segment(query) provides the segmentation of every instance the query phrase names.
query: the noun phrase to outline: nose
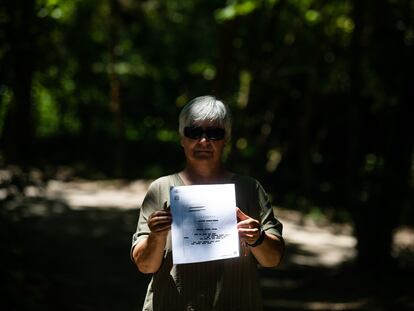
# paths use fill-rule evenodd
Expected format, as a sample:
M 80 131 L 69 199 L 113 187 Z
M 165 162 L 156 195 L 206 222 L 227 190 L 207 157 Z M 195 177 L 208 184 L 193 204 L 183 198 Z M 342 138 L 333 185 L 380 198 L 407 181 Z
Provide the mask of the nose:
M 205 133 L 204 132 L 202 136 L 199 140 L 199 142 L 202 143 L 210 143 L 210 141 L 207 137 Z

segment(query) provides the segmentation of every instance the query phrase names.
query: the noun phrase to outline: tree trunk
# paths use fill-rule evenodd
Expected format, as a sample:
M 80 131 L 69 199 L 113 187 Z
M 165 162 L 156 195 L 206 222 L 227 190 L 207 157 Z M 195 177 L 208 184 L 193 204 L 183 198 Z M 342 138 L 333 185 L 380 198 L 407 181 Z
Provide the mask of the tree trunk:
M 359 173 L 362 155 L 361 146 L 361 113 L 360 108 L 363 103 L 361 99 L 361 86 L 362 80 L 360 71 L 362 54 L 361 39 L 364 23 L 364 5 L 361 1 L 353 0 L 353 18 L 355 26 L 351 44 L 350 67 L 351 91 L 347 107 L 347 117 L 346 166 L 346 183 L 347 205 L 350 212 L 354 220 L 355 230 L 355 234 L 358 242 L 357 247 L 358 256 L 357 261 L 363 266 L 369 265 L 370 242 L 372 239 L 371 221 L 375 216 L 370 214 L 364 206 L 360 204 L 358 196 L 360 190 L 359 181 Z
M 10 163 L 27 164 L 31 156 L 31 149 L 33 134 L 33 112 L 32 89 L 32 79 L 34 68 L 34 57 L 35 53 L 33 29 L 35 21 L 34 4 L 34 0 L 23 1 L 11 1 L 9 16 L 11 17 L 10 34 L 10 39 L 11 71 L 9 83 L 11 87 L 13 96 L 9 109 L 6 116 L 4 132 L 5 151 L 6 161 Z
M 226 89 L 228 93 L 229 87 L 228 82 L 232 80 L 230 76 L 231 67 L 230 69 L 229 65 L 235 62 L 234 61 L 233 57 L 235 53 L 234 52 L 233 41 L 235 36 L 235 32 L 237 28 L 238 21 L 237 19 L 233 19 L 224 22 L 220 27 L 218 37 L 219 37 L 218 44 L 218 56 L 216 68 L 216 73 L 215 77 L 213 81 L 213 86 L 212 94 L 220 98 L 224 98 L 224 97 L 229 94 L 225 94 Z
M 120 82 L 119 77 L 116 71 L 116 64 L 117 60 L 115 51 L 117 38 L 118 26 L 118 9 L 116 1 L 110 0 L 110 7 L 109 30 L 110 39 L 109 37 L 109 76 L 110 98 L 110 110 L 113 116 L 113 120 L 115 129 L 115 148 L 114 152 L 115 160 L 114 174 L 118 177 L 122 176 L 124 172 L 125 144 L 125 135 L 123 114 L 120 96 Z
M 409 47 L 405 45 L 403 37 L 399 37 L 394 25 L 395 21 L 389 19 L 390 6 L 387 1 L 375 1 L 376 13 L 372 20 L 370 43 L 371 48 L 369 56 L 383 88 L 385 99 L 382 109 L 381 128 L 376 129 L 381 138 L 381 143 L 373 151 L 384 163 L 375 168 L 375 174 L 371 176 L 365 171 L 359 160 L 358 155 L 364 156 L 360 150 L 363 143 L 367 145 L 372 137 L 358 133 L 357 124 L 362 124 L 360 116 L 361 96 L 362 79 L 359 71 L 361 54 L 360 40 L 363 21 L 363 1 L 354 0 L 355 25 L 352 72 L 353 94 L 350 105 L 351 117 L 355 118 L 349 120 L 349 140 L 348 144 L 350 152 L 348 171 L 349 177 L 348 191 L 349 201 L 355 223 L 355 231 L 358 242 L 358 262 L 362 268 L 377 271 L 384 271 L 392 267 L 393 261 L 392 257 L 393 231 L 398 225 L 408 191 L 410 167 L 413 148 L 411 119 L 408 106 L 412 104 L 413 97 L 409 81 L 413 67 L 412 54 L 408 53 Z M 369 195 L 362 204 L 358 198 L 358 193 L 363 190 L 360 178 L 365 184 L 365 190 Z M 384 47 L 380 58 L 375 59 L 376 52 L 380 47 Z M 395 105 L 388 104 L 395 95 L 397 99 Z M 358 137 L 366 137 L 364 142 L 354 141 Z M 401 62 L 401 51 L 405 51 L 405 59 Z M 403 87 L 397 81 L 402 81 L 407 84 Z M 398 67 L 402 62 L 404 69 Z

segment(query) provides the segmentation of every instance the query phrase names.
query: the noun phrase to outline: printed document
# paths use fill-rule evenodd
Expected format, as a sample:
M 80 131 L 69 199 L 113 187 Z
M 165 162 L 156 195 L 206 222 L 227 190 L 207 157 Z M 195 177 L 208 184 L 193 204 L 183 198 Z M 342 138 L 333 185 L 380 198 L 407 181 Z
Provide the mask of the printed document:
M 172 187 L 170 191 L 170 199 L 171 211 L 173 219 L 171 232 L 172 237 L 173 264 L 180 264 L 202 262 L 230 258 L 239 257 L 239 239 L 237 227 L 235 188 L 234 184 L 215 184 L 213 185 L 197 185 Z

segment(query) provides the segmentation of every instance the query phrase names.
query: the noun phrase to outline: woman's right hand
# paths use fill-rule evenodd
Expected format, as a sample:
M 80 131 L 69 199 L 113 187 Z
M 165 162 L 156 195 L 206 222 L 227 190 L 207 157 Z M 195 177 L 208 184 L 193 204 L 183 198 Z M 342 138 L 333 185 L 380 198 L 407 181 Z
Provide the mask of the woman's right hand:
M 167 207 L 167 203 L 165 202 L 163 210 L 160 210 L 156 211 L 150 215 L 147 222 L 149 228 L 151 232 L 152 233 L 156 235 L 167 235 L 169 230 L 171 229 L 172 217 L 169 207 Z
M 159 268 L 162 262 L 168 233 L 171 227 L 172 217 L 170 210 L 165 201 L 164 205 L 164 209 L 153 212 L 147 219 L 147 223 L 150 230 L 150 235 L 146 238 L 141 240 L 133 249 L 133 258 L 139 270 L 144 273 L 155 273 Z

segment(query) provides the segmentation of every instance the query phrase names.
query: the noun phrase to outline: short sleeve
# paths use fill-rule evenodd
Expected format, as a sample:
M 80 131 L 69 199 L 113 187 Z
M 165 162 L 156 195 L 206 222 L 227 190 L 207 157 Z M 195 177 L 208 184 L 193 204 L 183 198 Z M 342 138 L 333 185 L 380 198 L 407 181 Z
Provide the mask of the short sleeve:
M 237 206 L 251 217 L 260 221 L 263 230 L 267 233 L 272 234 L 282 239 L 282 231 L 283 227 L 281 222 L 276 218 L 267 193 L 262 186 L 259 181 L 252 177 L 247 176 L 235 175 L 234 179 L 233 179 L 236 185 L 236 200 Z
M 159 194 L 160 190 L 159 184 L 157 182 L 153 182 L 150 186 L 139 211 L 139 217 L 136 231 L 132 237 L 132 243 L 130 252 L 132 257 L 132 252 L 134 247 L 142 240 L 146 238 L 149 234 L 150 230 L 147 223 L 149 217 L 153 212 L 163 207 L 160 204 Z
M 256 180 L 256 187 L 259 203 L 261 209 L 260 213 L 261 223 L 262 229 L 268 233 L 272 234 L 282 239 L 282 235 L 283 227 L 282 223 L 275 217 L 273 209 L 270 203 L 268 195 L 260 183 Z

